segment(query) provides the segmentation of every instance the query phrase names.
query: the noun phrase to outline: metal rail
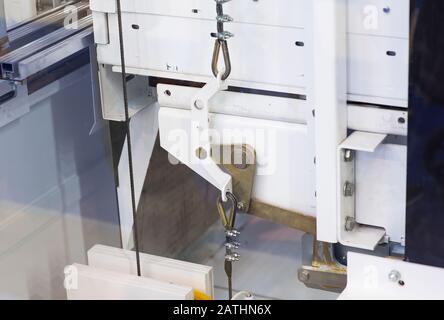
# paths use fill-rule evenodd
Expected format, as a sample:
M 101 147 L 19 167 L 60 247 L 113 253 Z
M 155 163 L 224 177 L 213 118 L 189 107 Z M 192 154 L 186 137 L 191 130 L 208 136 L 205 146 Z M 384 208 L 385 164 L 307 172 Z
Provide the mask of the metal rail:
M 29 35 L 37 32 L 41 30 L 50 27 L 57 28 L 63 26 L 63 22 L 68 15 L 68 14 L 64 9 L 68 6 L 64 6 L 57 8 L 57 10 L 51 14 L 43 17 L 39 17 L 20 27 L 12 30 L 8 31 L 9 40 L 11 43 Z M 89 9 L 89 4 L 82 2 L 78 2 L 70 5 L 77 8 L 79 13 L 84 12 Z
M 93 44 L 92 16 L 88 15 L 77 22 L 76 28 L 67 28 L 58 21 L 63 21 L 67 15 L 64 11 L 64 6 L 55 11 L 51 14 L 36 19 L 11 32 L 14 39 L 30 32 L 36 32 L 40 28 L 47 28 L 48 24 L 60 24 L 51 32 L 40 37 L 0 56 L 0 74 L 3 79 L 21 81 L 34 74 L 88 47 Z M 82 2 L 75 2 L 74 4 L 80 12 L 88 10 L 89 4 Z

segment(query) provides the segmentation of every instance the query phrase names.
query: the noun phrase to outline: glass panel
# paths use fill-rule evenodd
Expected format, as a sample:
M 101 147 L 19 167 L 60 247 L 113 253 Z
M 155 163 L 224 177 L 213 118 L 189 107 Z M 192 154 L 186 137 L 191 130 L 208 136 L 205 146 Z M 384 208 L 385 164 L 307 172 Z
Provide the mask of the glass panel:
M 89 248 L 98 243 L 114 246 L 121 246 L 115 181 L 109 127 L 100 117 L 100 92 L 92 90 L 98 86 L 97 71 L 91 25 L 81 25 L 66 38 L 64 22 L 68 14 L 78 14 L 78 20 L 87 14 L 88 3 L 75 3 L 77 10 L 65 10 L 64 5 L 48 15 L 41 15 L 61 3 L 58 1 L 21 1 L 5 0 L 7 22 L 11 26 L 0 56 L 1 64 L 0 97 L 0 293 L 0 299 L 66 299 L 64 280 L 65 267 L 74 263 L 86 263 L 86 253 Z

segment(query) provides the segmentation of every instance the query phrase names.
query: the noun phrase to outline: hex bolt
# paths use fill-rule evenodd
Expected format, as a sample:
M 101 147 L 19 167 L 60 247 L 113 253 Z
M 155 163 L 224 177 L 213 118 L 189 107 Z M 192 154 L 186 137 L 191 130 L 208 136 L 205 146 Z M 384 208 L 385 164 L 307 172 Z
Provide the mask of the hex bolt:
M 348 233 L 349 232 L 353 231 L 356 226 L 356 219 L 353 217 L 346 217 L 345 224 L 345 229 Z
M 302 282 L 306 282 L 309 281 L 310 277 L 310 274 L 308 270 L 303 270 L 300 274 L 300 279 Z
M 348 181 L 347 181 L 344 183 L 343 192 L 344 197 L 352 197 L 354 195 L 355 189 L 355 185 L 352 183 Z
M 352 162 L 354 159 L 354 151 L 352 150 L 346 149 L 348 150 L 344 150 L 344 161 L 347 162 Z
M 232 230 L 230 230 L 226 231 L 226 236 L 234 238 L 238 237 L 240 234 L 240 232 L 234 229 Z
M 235 250 L 240 248 L 241 244 L 237 242 L 228 242 L 230 243 L 226 243 L 226 245 L 225 245 L 227 249 L 231 250 Z
M 226 261 L 233 262 L 238 262 L 240 260 L 240 256 L 239 254 L 234 252 L 234 253 L 229 254 L 225 256 Z

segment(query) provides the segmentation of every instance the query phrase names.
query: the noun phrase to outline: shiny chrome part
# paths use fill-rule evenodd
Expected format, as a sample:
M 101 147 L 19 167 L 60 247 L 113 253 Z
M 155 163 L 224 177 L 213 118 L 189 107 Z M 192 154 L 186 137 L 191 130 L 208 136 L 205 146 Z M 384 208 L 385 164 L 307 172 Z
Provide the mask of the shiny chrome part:
M 216 4 L 216 10 L 217 14 L 216 18 L 217 24 L 217 32 L 211 33 L 211 37 L 216 38 L 213 52 L 212 65 L 212 69 L 213 75 L 217 78 L 220 72 L 224 72 L 220 79 L 226 80 L 231 73 L 231 61 L 228 46 L 227 40 L 235 36 L 233 34 L 227 31 L 225 31 L 224 26 L 225 23 L 233 22 L 233 18 L 230 16 L 224 13 L 223 6 L 222 5 L 232 0 L 215 0 Z M 224 69 L 221 71 L 218 66 L 219 63 L 220 51 L 222 47 L 224 65 Z
M 241 244 L 237 242 L 227 242 L 229 243 L 225 243 L 227 244 L 225 245 L 227 249 L 231 250 L 235 250 L 240 248 Z
M 240 234 L 240 232 L 234 229 L 232 230 L 226 231 L 226 235 L 229 237 L 233 238 L 237 238 Z
M 225 256 L 226 261 L 231 262 L 238 262 L 240 259 L 240 255 L 237 253 L 232 253 Z
M 34 73 L 39 71 L 68 57 L 84 48 L 86 48 L 93 44 L 92 32 L 92 17 L 88 16 L 78 21 L 78 29 L 71 29 L 61 28 L 28 44 L 0 57 L 0 68 L 2 78 L 11 80 L 20 81 L 25 79 Z
M 92 17 L 89 11 L 89 3 L 86 1 L 71 1 L 46 13 L 15 26 L 9 30 L 9 47 L 2 50 L 0 54 L 0 74 L 3 79 L 14 81 L 22 81 L 35 74 L 70 57 L 75 54 L 89 47 L 94 43 L 92 23 Z M 79 18 L 72 26 L 68 27 L 64 25 L 66 19 L 71 11 L 65 9 L 70 5 L 72 10 L 76 10 Z
M 390 281 L 395 283 L 399 282 L 402 278 L 402 276 L 400 272 L 396 270 L 392 270 L 389 274 L 388 277 Z

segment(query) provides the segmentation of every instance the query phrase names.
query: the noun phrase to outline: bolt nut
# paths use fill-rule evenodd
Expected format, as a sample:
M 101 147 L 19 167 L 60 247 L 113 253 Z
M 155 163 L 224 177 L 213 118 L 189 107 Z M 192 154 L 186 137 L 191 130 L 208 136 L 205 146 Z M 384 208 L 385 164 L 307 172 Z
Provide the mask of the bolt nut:
M 226 245 L 225 245 L 227 249 L 232 250 L 238 249 L 241 246 L 240 243 L 236 242 L 228 242 L 230 243 L 226 243 Z
M 348 150 L 344 150 L 344 161 L 347 162 L 352 162 L 354 159 L 354 152 L 353 150 L 347 149 Z
M 348 232 L 350 232 L 354 230 L 356 226 L 356 221 L 354 217 L 346 217 L 345 226 L 345 230 Z
M 310 274 L 308 270 L 304 270 L 300 272 L 300 279 L 302 282 L 306 282 L 309 281 L 310 277 Z
M 355 189 L 355 185 L 352 183 L 348 181 L 347 181 L 344 183 L 343 192 L 344 197 L 352 197 L 354 195 Z
M 240 260 L 240 255 L 237 253 L 233 253 L 225 256 L 226 261 L 231 262 L 236 262 Z
M 232 230 L 230 230 L 226 231 L 226 236 L 234 238 L 238 237 L 240 234 L 240 232 L 234 229 Z

